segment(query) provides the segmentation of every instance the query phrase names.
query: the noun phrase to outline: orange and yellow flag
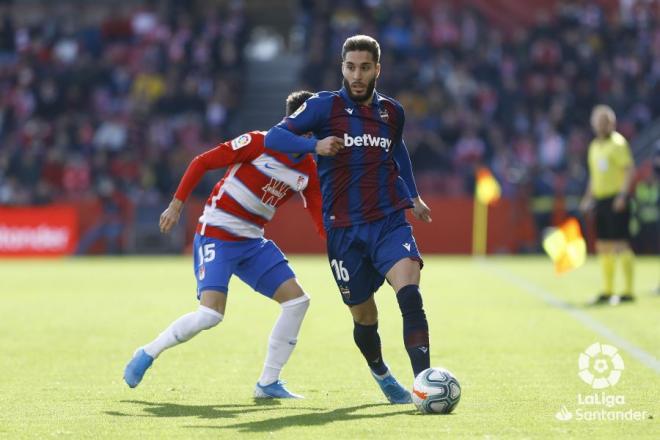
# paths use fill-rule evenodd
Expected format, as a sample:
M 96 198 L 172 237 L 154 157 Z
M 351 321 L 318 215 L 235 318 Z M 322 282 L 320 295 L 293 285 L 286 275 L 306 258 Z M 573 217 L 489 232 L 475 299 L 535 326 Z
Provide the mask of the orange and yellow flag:
M 543 248 L 555 264 L 555 269 L 558 274 L 563 273 L 581 266 L 585 263 L 587 254 L 586 243 L 581 232 L 579 223 L 576 219 L 572 217 L 568 219 L 557 228 L 550 228 L 546 231 L 543 243 Z
M 498 201 L 501 195 L 501 190 L 500 185 L 488 169 L 484 167 L 477 169 L 475 195 L 479 202 L 485 205 Z

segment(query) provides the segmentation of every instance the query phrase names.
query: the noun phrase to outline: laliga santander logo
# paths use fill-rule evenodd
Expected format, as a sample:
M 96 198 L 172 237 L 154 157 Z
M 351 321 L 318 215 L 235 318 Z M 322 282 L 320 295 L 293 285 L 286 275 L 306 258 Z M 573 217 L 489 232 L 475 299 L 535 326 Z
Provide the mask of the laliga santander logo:
M 594 343 L 588 347 L 584 352 L 580 354 L 578 362 L 579 370 L 578 376 L 586 383 L 590 385 L 594 389 L 603 389 L 617 384 L 625 367 L 624 362 L 616 347 L 610 345 L 598 343 Z
M 641 421 L 654 418 L 646 411 L 641 411 L 626 406 L 626 400 L 624 395 L 611 394 L 604 391 L 587 394 L 578 393 L 576 397 L 576 406 L 571 410 L 564 405 L 554 415 L 555 419 L 564 422 L 572 420 L 577 421 L 597 422 L 620 421 Z M 620 380 L 624 367 L 624 362 L 616 347 L 607 344 L 595 343 L 585 349 L 579 356 L 578 362 L 579 368 L 578 376 L 595 390 L 601 390 L 616 385 Z

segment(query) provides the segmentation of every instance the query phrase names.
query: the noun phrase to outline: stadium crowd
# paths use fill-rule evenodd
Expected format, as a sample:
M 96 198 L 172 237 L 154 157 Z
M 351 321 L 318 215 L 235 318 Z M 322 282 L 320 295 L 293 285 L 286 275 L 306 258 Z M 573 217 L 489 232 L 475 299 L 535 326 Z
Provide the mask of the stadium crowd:
M 629 139 L 660 114 L 660 29 L 655 2 L 639 2 L 627 10 L 607 16 L 595 1 L 565 2 L 551 15 L 540 15 L 533 26 L 505 29 L 488 21 L 474 9 L 456 7 L 456 2 L 365 0 L 361 1 L 303 1 L 302 23 L 307 31 L 306 66 L 303 75 L 303 83 L 312 90 L 335 89 L 338 83 L 336 58 L 345 37 L 357 33 L 376 35 L 381 44 L 383 69 L 379 84 L 379 90 L 398 98 L 407 110 L 406 137 L 418 179 L 430 174 L 428 191 L 460 194 L 471 188 L 475 164 L 489 164 L 504 184 L 505 196 L 527 188 L 542 190 L 559 188 L 581 193 L 586 178 L 585 163 L 586 150 L 592 136 L 588 117 L 595 103 L 610 104 L 618 115 L 619 130 Z
M 242 2 L 231 2 L 208 15 L 208 9 L 194 8 L 194 2 L 168 1 L 141 8 L 125 3 L 66 2 L 0 3 L 0 205 L 23 205 L 76 200 L 94 193 L 103 196 L 123 194 L 131 199 L 168 197 L 192 155 L 225 136 L 236 111 L 243 90 L 244 50 L 249 31 Z
M 568 213 L 575 212 L 587 179 L 585 156 L 592 135 L 588 117 L 595 103 L 610 104 L 618 116 L 618 129 L 630 140 L 660 114 L 660 28 L 657 2 L 627 1 L 628 7 L 607 14 L 595 1 L 563 2 L 551 13 L 539 15 L 531 26 L 504 27 L 471 8 L 457 7 L 457 2 L 422 0 L 300 0 L 297 23 L 304 31 L 304 64 L 300 85 L 311 90 L 336 90 L 340 81 L 336 58 L 345 37 L 358 33 L 371 34 L 381 42 L 383 68 L 378 90 L 399 99 L 407 110 L 406 137 L 418 183 L 423 194 L 465 195 L 472 191 L 475 166 L 488 165 L 502 183 L 504 196 L 529 198 L 539 229 L 550 223 L 556 194 L 564 194 Z M 40 204 L 89 196 L 90 192 L 108 199 L 126 197 L 132 202 L 168 200 L 190 157 L 220 140 L 236 135 L 231 128 L 245 87 L 244 50 L 250 33 L 243 1 L 228 1 L 211 15 L 196 2 L 170 0 L 137 7 L 124 3 L 21 3 L 0 3 L 0 205 Z

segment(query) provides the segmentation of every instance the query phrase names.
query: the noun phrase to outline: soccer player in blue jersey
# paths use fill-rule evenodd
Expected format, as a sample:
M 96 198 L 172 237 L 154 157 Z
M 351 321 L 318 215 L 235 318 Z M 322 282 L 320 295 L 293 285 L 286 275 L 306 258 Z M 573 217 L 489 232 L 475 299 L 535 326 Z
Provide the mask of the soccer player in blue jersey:
M 327 247 L 329 262 L 344 302 L 350 309 L 354 322 L 354 341 L 364 356 L 374 377 L 391 403 L 407 403 L 411 401 L 410 393 L 394 378 L 383 359 L 378 331 L 378 313 L 373 295 L 386 279 L 395 291 L 403 319 L 403 339 L 415 376 L 430 366 L 428 326 L 419 287 L 422 262 L 411 228 L 405 217 L 405 209 L 412 208 L 414 217 L 426 222 L 431 222 L 430 210 L 418 195 L 412 172 L 411 162 L 402 136 L 405 117 L 403 108 L 397 101 L 376 91 L 375 87 L 380 71 L 380 48 L 378 42 L 369 36 L 358 35 L 346 39 L 342 51 L 343 87 L 338 91 L 316 93 L 297 110 L 268 132 L 265 141 L 268 148 L 291 153 L 315 152 L 319 155 L 317 163 L 321 185 L 324 225 L 327 231 Z M 316 139 L 301 137 L 305 132 L 313 132 Z

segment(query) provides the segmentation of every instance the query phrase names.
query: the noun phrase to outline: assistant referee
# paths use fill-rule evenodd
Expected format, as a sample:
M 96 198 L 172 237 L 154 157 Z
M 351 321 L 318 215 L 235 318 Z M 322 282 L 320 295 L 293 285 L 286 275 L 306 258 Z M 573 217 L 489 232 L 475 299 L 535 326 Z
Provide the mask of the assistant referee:
M 588 152 L 589 183 L 581 203 L 582 212 L 586 212 L 595 208 L 596 228 L 596 249 L 602 269 L 603 279 L 603 288 L 590 304 L 610 304 L 615 305 L 621 302 L 629 302 L 634 300 L 633 288 L 634 264 L 634 255 L 629 243 L 630 239 L 629 228 L 630 206 L 628 195 L 634 174 L 634 164 L 628 142 L 619 132 L 615 131 L 616 117 L 611 107 L 604 105 L 598 105 L 592 110 L 591 121 L 592 128 L 596 136 L 590 144 Z M 620 295 L 614 295 L 613 291 L 615 268 L 617 256 L 621 263 L 624 277 L 624 287 Z

